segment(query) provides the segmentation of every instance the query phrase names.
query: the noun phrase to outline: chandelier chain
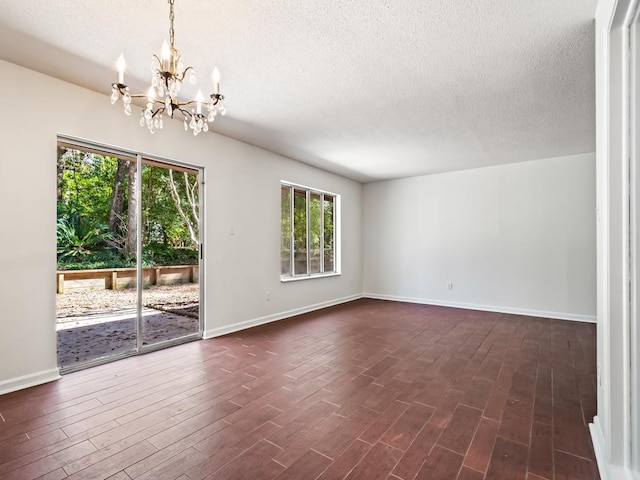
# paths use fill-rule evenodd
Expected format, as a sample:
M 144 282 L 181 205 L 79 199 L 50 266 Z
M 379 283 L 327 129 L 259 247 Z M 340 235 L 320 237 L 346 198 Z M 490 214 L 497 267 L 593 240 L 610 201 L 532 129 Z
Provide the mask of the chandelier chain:
M 171 48 L 174 48 L 174 0 L 168 0 L 170 7 L 170 12 L 169 16 L 170 22 L 170 31 L 169 29 L 170 44 Z

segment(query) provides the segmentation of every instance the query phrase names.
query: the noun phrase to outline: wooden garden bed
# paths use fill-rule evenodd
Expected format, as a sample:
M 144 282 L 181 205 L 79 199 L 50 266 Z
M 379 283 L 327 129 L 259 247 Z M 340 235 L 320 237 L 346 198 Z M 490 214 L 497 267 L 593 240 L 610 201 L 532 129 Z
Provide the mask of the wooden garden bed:
M 57 271 L 56 293 L 60 294 L 88 290 L 114 290 L 134 287 L 136 283 L 136 268 L 116 268 L 112 269 L 78 270 Z M 143 268 L 143 285 L 168 285 L 188 283 L 199 283 L 199 267 L 195 265 L 187 265 L 185 266 L 167 266 L 148 268 Z

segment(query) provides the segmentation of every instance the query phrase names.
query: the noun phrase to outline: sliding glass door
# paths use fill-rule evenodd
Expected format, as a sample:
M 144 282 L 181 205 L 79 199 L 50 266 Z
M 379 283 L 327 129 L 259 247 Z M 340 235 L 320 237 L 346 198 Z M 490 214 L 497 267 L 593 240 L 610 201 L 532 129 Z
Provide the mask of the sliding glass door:
M 143 158 L 141 190 L 142 227 L 141 248 L 142 252 L 141 327 L 141 343 L 143 349 L 161 345 L 200 335 L 200 284 L 199 280 L 200 224 L 200 174 L 198 170 Z
M 61 138 L 58 145 L 57 168 L 58 191 L 57 226 L 57 306 L 56 325 L 58 345 L 58 365 L 64 373 L 130 355 L 168 346 L 201 337 L 201 251 L 202 173 L 199 169 L 81 141 Z
M 131 354 L 137 350 L 137 328 L 138 308 L 136 267 L 137 263 L 137 241 L 135 233 L 131 239 L 126 233 L 130 211 L 135 222 L 135 182 L 137 158 L 120 152 L 103 152 L 70 144 L 60 143 L 57 150 L 57 262 L 56 285 L 57 294 L 56 319 L 58 364 L 63 371 L 106 358 Z

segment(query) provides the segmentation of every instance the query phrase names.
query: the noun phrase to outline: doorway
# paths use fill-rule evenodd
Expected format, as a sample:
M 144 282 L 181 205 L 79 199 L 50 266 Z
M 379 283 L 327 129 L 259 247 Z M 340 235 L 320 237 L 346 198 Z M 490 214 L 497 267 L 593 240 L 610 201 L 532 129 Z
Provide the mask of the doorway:
M 65 373 L 125 357 L 202 338 L 202 272 L 201 268 L 203 169 L 149 156 L 67 138 L 59 138 L 57 153 L 58 202 L 57 207 L 57 282 L 56 325 L 59 369 Z

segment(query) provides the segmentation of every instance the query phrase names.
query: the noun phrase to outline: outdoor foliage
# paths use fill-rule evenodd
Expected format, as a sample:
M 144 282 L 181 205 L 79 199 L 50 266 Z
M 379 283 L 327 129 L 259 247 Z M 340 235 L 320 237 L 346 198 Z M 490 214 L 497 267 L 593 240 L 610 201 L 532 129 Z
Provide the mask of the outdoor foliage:
M 143 250 L 143 266 L 172 265 L 196 265 L 198 262 L 198 251 L 190 248 L 175 248 L 167 247 L 161 244 L 150 244 Z
M 105 240 L 113 234 L 107 231 L 106 227 L 99 225 L 95 225 L 86 219 L 76 214 L 71 214 L 58 219 L 57 226 L 57 252 L 60 259 L 71 258 L 77 260 L 81 257 L 90 254 L 92 250 L 96 250 L 105 244 Z
M 130 214 L 135 216 L 135 163 L 122 159 L 62 147 L 58 149 L 57 177 L 58 183 L 58 249 L 58 270 L 135 267 L 136 236 L 138 227 Z M 197 175 L 189 172 L 175 172 L 159 166 L 144 164 L 139 180 L 141 188 L 142 218 L 143 266 L 154 266 L 188 264 L 197 264 L 198 256 L 199 195 Z
M 63 260 L 58 259 L 58 269 L 63 270 L 98 269 L 117 268 L 134 268 L 136 265 L 135 257 L 124 257 L 118 252 L 112 249 L 95 250 L 77 260 L 68 258 Z

